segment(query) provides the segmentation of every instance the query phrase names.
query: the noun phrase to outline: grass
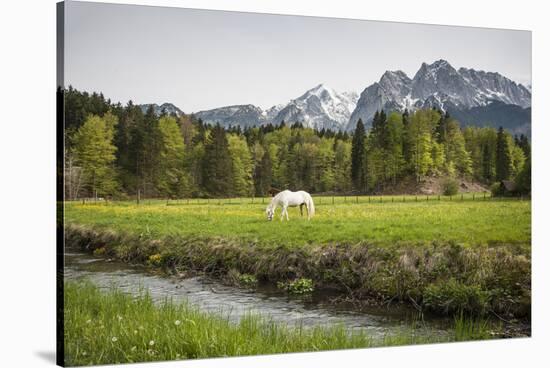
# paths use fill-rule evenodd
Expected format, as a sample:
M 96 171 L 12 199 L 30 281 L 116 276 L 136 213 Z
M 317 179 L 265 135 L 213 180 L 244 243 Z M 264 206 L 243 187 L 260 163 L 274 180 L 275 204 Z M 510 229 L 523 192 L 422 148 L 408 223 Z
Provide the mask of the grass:
M 135 297 L 123 293 L 114 288 L 105 294 L 90 283 L 65 282 L 65 364 L 72 366 L 138 362 L 216 357 L 357 348 L 367 347 L 468 340 L 489 338 L 486 324 L 460 317 L 455 324 L 456 333 L 448 338 L 436 337 L 429 338 L 415 336 L 413 328 L 395 336 L 387 336 L 381 340 L 374 340 L 363 333 L 349 333 L 342 327 L 316 327 L 309 329 L 276 324 L 260 316 L 249 315 L 238 323 L 232 323 L 222 316 L 204 313 L 185 303 L 177 304 L 168 299 L 160 305 L 154 303 L 146 293 Z
M 292 209 L 290 222 L 266 221 L 264 213 L 265 203 L 250 203 L 250 199 L 201 200 L 197 203 L 154 201 L 146 201 L 139 205 L 129 202 L 117 202 L 92 204 L 66 203 L 65 241 L 67 245 L 128 262 L 140 263 L 170 271 L 201 271 L 228 279 L 232 275 L 250 275 L 253 279 L 286 285 L 300 279 L 309 279 L 316 288 L 329 288 L 339 290 L 357 299 L 367 299 L 385 303 L 396 301 L 406 302 L 440 314 L 454 315 L 464 312 L 476 315 L 497 314 L 506 318 L 530 318 L 531 300 L 531 262 L 530 258 L 531 224 L 530 201 L 511 199 L 473 200 L 473 196 L 464 199 L 447 197 L 437 200 L 437 196 L 421 200 L 414 197 L 358 197 L 336 198 L 333 206 L 331 197 L 315 198 L 317 205 L 316 217 L 311 221 L 300 218 L 298 209 Z
M 146 201 L 138 206 L 133 202 L 118 202 L 95 204 L 67 203 L 65 210 L 66 223 L 85 225 L 131 233 L 152 238 L 159 238 L 167 236 L 180 237 L 218 237 L 248 241 L 264 247 L 283 245 L 295 247 L 333 243 L 349 243 L 366 242 L 377 245 L 426 243 L 435 241 L 456 242 L 464 245 L 511 244 L 529 245 L 531 240 L 531 202 L 514 199 L 482 200 L 480 194 L 474 202 L 470 194 L 464 201 L 458 195 L 452 200 L 445 196 L 439 202 L 436 195 L 426 202 L 426 197 L 380 197 L 376 198 L 362 197 L 337 197 L 333 206 L 330 197 L 316 197 L 316 217 L 310 222 L 301 217 L 297 208 L 290 209 L 290 222 L 266 221 L 264 212 L 267 200 L 263 204 L 257 198 L 254 204 L 248 199 L 223 200 L 220 205 L 218 200 L 192 200 L 189 204 L 185 202 Z

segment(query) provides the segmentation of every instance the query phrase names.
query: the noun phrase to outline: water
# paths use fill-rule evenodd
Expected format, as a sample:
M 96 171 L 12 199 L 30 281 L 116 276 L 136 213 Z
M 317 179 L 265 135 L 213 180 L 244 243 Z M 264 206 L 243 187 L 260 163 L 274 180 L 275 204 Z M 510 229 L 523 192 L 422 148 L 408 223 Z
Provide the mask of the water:
M 227 317 L 233 322 L 250 313 L 259 314 L 279 323 L 294 325 L 300 324 L 304 327 L 342 325 L 351 331 L 360 330 L 364 331 L 374 338 L 381 338 L 415 326 L 415 335 L 438 336 L 448 336 L 450 321 L 445 319 L 427 318 L 420 322 L 415 313 L 407 308 L 358 308 L 348 303 L 332 304 L 326 294 L 318 293 L 307 299 L 290 297 L 273 287 L 260 287 L 256 292 L 224 285 L 211 278 L 203 276 L 184 278 L 155 274 L 141 266 L 135 266 L 113 261 L 83 253 L 65 253 L 65 278 L 71 280 L 86 279 L 92 282 L 101 289 L 109 289 L 114 285 L 125 292 L 136 294 L 146 288 L 154 301 L 163 301 L 167 297 L 177 301 L 187 301 L 206 312 L 213 312 Z

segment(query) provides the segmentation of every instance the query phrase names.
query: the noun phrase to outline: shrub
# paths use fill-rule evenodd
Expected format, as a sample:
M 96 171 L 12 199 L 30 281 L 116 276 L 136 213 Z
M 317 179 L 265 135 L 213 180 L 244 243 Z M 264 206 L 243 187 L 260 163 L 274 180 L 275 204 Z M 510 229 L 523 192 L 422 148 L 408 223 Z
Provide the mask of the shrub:
M 425 307 L 434 311 L 450 314 L 466 312 L 471 314 L 480 315 L 485 314 L 488 308 L 490 296 L 488 292 L 484 290 L 478 285 L 468 285 L 459 282 L 451 278 L 448 282 L 444 282 L 429 285 L 425 290 L 423 303 Z
M 252 288 L 256 286 L 258 282 L 257 277 L 251 274 L 241 274 L 239 277 L 239 283 L 243 286 Z
M 240 273 L 237 269 L 231 268 L 228 272 L 224 279 L 228 283 L 234 286 L 238 286 L 248 288 L 254 288 L 258 285 L 258 280 L 256 276 L 252 274 Z
M 94 255 L 99 256 L 105 255 L 106 251 L 106 248 L 104 247 L 99 247 L 101 248 L 96 248 L 93 252 Z
M 447 196 L 456 195 L 458 192 L 459 185 L 457 181 L 455 179 L 449 178 L 443 182 L 442 186 L 443 194 Z
M 502 190 L 501 186 L 499 182 L 496 182 L 491 185 L 490 190 L 493 196 L 501 196 L 504 194 Z
M 278 282 L 277 284 L 278 288 L 285 290 L 291 294 L 299 295 L 308 294 L 314 291 L 313 280 L 305 278 L 300 278 L 291 281 L 285 282 Z
M 162 256 L 159 254 L 153 254 L 148 257 L 148 263 L 151 265 L 155 266 L 159 266 L 160 265 L 162 260 Z

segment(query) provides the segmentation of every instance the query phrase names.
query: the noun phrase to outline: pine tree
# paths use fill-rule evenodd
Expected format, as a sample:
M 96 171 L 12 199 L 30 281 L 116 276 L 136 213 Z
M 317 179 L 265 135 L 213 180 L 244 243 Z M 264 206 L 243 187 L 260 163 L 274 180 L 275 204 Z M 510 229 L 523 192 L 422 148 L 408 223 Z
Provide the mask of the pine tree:
M 204 148 L 203 169 L 203 184 L 204 188 L 209 195 L 216 197 L 227 196 L 231 194 L 233 189 L 233 177 L 232 162 L 229 150 L 229 146 L 225 131 L 218 123 L 210 132 L 210 136 L 207 140 Z
M 496 156 L 496 181 L 506 180 L 510 178 L 511 172 L 511 164 L 512 160 L 511 156 L 510 149 L 507 137 L 502 127 L 499 127 L 497 135 Z
M 245 139 L 234 134 L 227 136 L 228 142 L 228 147 L 231 158 L 233 177 L 232 179 L 233 183 L 232 188 L 233 186 L 232 194 L 238 196 L 249 196 L 252 194 L 253 184 L 252 176 L 253 172 L 253 163 L 251 155 Z
M 272 164 L 269 152 L 266 150 L 263 155 L 259 165 L 256 166 L 255 175 L 255 191 L 257 196 L 267 196 L 268 192 L 271 187 L 272 177 Z
M 188 185 L 188 179 L 186 174 L 184 165 L 185 147 L 183 138 L 175 118 L 165 115 L 159 119 L 159 128 L 162 140 L 162 144 L 160 152 L 159 169 L 157 181 L 157 189 L 159 193 L 167 197 L 174 198 L 183 196 L 187 189 Z
M 490 150 L 489 146 L 487 143 L 483 144 L 482 153 L 482 161 L 481 163 L 483 179 L 487 182 L 491 182 L 493 178 L 493 164 Z
M 351 164 L 351 177 L 354 188 L 356 190 L 364 192 L 366 189 L 366 177 L 365 166 L 366 162 L 365 158 L 366 154 L 365 139 L 365 128 L 361 119 L 359 119 L 356 126 L 352 141 Z

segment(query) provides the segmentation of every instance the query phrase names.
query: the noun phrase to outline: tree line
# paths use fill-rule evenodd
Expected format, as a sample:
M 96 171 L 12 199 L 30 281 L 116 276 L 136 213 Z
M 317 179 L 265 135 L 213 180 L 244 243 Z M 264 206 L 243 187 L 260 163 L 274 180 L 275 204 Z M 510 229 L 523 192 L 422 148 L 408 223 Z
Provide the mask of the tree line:
M 319 130 L 303 127 L 300 122 L 271 124 L 243 129 L 239 126 L 224 128 L 218 124 L 209 126 L 192 115 L 170 115 L 163 111 L 158 117 L 151 106 L 145 111 L 130 100 L 125 106 L 112 102 L 101 94 L 82 92 L 70 87 L 64 90 L 65 114 L 65 198 L 70 199 L 85 197 L 108 197 L 123 198 L 136 196 L 172 198 L 199 197 L 266 196 L 271 188 L 343 193 L 380 193 L 387 189 L 412 180 L 418 183 L 428 176 L 462 177 L 489 185 L 502 180 L 514 180 L 521 191 L 530 193 L 530 142 L 524 135 L 514 137 L 502 128 L 463 127 L 447 113 L 432 108 L 405 113 L 378 111 L 374 116 L 371 128 L 368 132 L 360 119 L 353 133 Z

